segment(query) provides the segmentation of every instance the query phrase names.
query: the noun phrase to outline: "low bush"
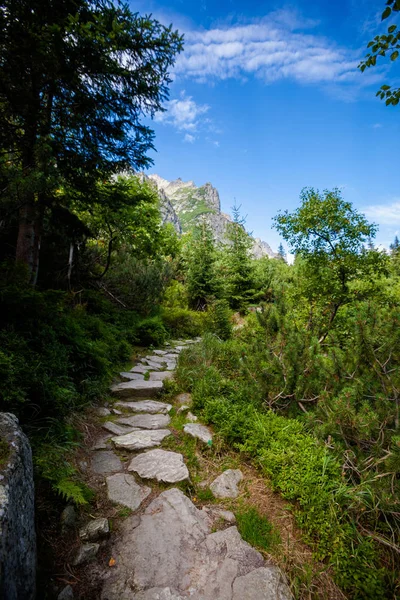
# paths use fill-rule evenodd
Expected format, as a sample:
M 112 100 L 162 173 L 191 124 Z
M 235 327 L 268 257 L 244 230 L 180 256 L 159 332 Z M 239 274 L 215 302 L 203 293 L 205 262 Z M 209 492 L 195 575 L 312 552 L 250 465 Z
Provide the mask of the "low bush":
M 179 308 L 164 308 L 162 314 L 162 319 L 171 336 L 177 338 L 192 338 L 201 335 L 204 329 L 205 315 L 204 313 L 192 311 L 187 309 Z

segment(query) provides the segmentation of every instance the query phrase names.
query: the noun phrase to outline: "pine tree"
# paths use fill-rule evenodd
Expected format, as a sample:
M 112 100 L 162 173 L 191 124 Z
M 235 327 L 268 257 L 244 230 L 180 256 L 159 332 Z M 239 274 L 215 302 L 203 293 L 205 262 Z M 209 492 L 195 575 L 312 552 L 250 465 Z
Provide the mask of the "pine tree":
M 192 233 L 192 237 L 188 245 L 186 253 L 186 279 L 188 299 L 190 307 L 196 310 L 204 310 L 218 293 L 218 283 L 216 275 L 215 264 L 216 257 L 215 246 L 211 229 L 204 219 L 194 229 Z
M 228 291 L 229 295 L 228 300 L 231 308 L 240 312 L 245 312 L 247 307 L 254 298 L 255 292 L 255 280 L 252 262 L 250 255 L 250 249 L 252 245 L 250 237 L 245 228 L 245 219 L 240 216 L 240 207 L 234 206 L 232 209 L 234 220 L 229 224 L 227 236 L 230 243 L 227 247 L 226 252 L 226 257 L 228 276 Z
M 278 254 L 280 258 L 286 261 L 286 253 L 282 243 L 280 243 L 278 250 Z

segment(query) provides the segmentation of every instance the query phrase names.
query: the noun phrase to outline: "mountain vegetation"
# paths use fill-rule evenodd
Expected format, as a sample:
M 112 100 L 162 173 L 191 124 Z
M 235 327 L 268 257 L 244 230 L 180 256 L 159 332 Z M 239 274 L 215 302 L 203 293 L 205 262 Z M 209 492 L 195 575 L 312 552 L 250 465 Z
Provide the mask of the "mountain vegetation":
M 82 484 L 68 457 L 70 450 L 79 446 L 79 435 L 72 425 L 72 415 L 104 398 L 117 371 L 144 347 L 160 345 L 172 338 L 202 335 L 203 341 L 182 352 L 175 388 L 192 392 L 197 411 L 218 431 L 223 442 L 238 451 L 288 503 L 309 546 L 349 599 L 393 599 L 399 596 L 400 508 L 400 245 L 396 237 L 388 253 L 373 248 L 376 228 L 335 190 L 303 189 L 297 211 L 278 213 L 274 224 L 296 259 L 289 266 L 282 244 L 277 255 L 254 257 L 254 244 L 237 207 L 233 207 L 233 219 L 224 219 L 224 236 L 217 238 L 209 214 L 220 216 L 219 198 L 213 187 L 176 184 L 170 194 L 176 205 L 179 199 L 181 226 L 174 220 L 172 204 L 167 211 L 158 185 L 136 171 L 151 164 L 147 153 L 153 146 L 153 133 L 142 120 L 160 110 L 168 94 L 169 72 L 184 44 L 180 34 L 150 18 L 133 14 L 126 5 L 101 0 L 42 0 L 35 2 L 3 0 L 0 10 L 0 211 L 0 409 L 17 415 L 32 441 L 37 478 L 49 493 L 78 504 L 90 503 L 94 493 Z M 167 200 L 169 182 L 163 185 Z

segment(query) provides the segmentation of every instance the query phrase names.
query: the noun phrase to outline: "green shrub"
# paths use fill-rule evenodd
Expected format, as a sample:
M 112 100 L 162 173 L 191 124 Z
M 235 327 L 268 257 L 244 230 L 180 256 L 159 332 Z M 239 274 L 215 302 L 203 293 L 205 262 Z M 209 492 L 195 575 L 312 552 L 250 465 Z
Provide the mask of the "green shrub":
M 142 320 L 136 328 L 136 338 L 139 343 L 143 345 L 161 345 L 168 339 L 168 333 L 160 316 L 155 316 Z
M 180 308 L 163 308 L 162 317 L 164 323 L 172 337 L 183 338 L 191 338 L 201 335 L 204 329 L 205 314 L 203 313 Z
M 235 514 L 237 521 L 239 531 L 243 538 L 250 544 L 267 551 L 280 542 L 280 537 L 278 532 L 273 527 L 266 517 L 261 516 L 253 506 L 244 510 L 239 511 Z
M 206 326 L 207 330 L 213 333 L 223 340 L 231 339 L 233 329 L 232 324 L 232 311 L 230 310 L 228 301 L 224 299 L 213 301 L 207 312 Z

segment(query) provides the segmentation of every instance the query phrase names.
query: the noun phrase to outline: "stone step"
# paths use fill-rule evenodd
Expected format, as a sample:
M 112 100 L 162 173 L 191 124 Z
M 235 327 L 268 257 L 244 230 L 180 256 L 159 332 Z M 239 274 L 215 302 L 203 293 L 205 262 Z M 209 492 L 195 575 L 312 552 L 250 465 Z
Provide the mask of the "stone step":
M 234 499 L 238 497 L 240 492 L 237 486 L 243 480 L 243 476 L 242 472 L 238 469 L 229 469 L 225 471 L 212 482 L 210 486 L 210 489 L 215 497 L 220 499 L 229 498 Z
M 128 409 L 134 412 L 142 413 L 155 414 L 167 414 L 172 409 L 172 405 L 165 403 L 153 400 L 144 400 L 140 401 L 132 402 L 125 401 L 117 402 L 116 405 L 117 406 L 124 409 Z
M 138 485 L 133 476 L 129 474 L 121 473 L 116 474 L 106 478 L 108 499 L 111 501 L 126 506 L 132 510 L 137 510 L 143 501 L 148 497 L 151 492 L 149 487 Z
M 125 417 L 118 419 L 118 423 L 125 425 L 131 426 L 135 428 L 146 429 L 161 429 L 167 427 L 172 419 L 168 415 L 160 414 L 139 414 L 129 417 Z
M 184 425 L 184 432 L 200 440 L 209 445 L 213 444 L 212 443 L 212 434 L 210 430 L 206 426 L 195 423 L 188 423 Z
M 123 466 L 121 462 L 114 452 L 110 451 L 98 451 L 93 455 L 91 462 L 91 471 L 98 475 L 102 475 L 114 473 L 123 469 Z
M 122 427 L 111 421 L 108 421 L 104 423 L 103 422 L 102 426 L 105 430 L 115 435 L 121 435 L 127 433 L 134 430 L 134 428 L 132 427 Z
M 155 372 L 150 373 L 150 381 L 164 381 L 164 380 L 173 378 L 173 372 L 174 371 L 170 370 L 169 371 Z
M 137 373 L 131 372 L 121 372 L 120 375 L 121 378 L 128 381 L 133 380 L 144 381 L 144 374 Z
M 163 492 L 149 504 L 142 515 L 129 517 L 121 523 L 118 536 L 110 552 L 119 568 L 110 571 L 104 582 L 101 597 L 108 600 L 119 600 L 133 597 L 137 600 L 152 600 L 156 599 L 183 600 L 189 596 L 194 599 L 211 600 L 292 600 L 292 595 L 279 568 L 265 562 L 261 554 L 242 539 L 236 527 L 232 526 L 220 531 L 212 532 L 213 520 L 207 512 L 198 509 L 180 490 L 173 488 Z
M 149 365 L 137 364 L 130 370 L 131 373 L 144 374 L 152 370 L 147 366 Z
M 111 387 L 112 394 L 120 398 L 150 397 L 158 394 L 163 388 L 163 381 L 136 381 L 134 380 L 117 384 Z
M 163 370 L 163 365 L 160 363 L 146 359 L 142 359 L 140 362 L 141 366 L 147 367 L 147 371 L 148 370 L 156 371 Z
M 184 462 L 182 454 L 159 449 L 155 449 L 139 455 L 133 458 L 128 468 L 128 471 L 135 471 L 141 478 L 148 479 L 155 479 L 160 482 L 173 483 L 185 480 L 189 478 L 189 472 Z
M 157 430 L 142 430 L 134 431 L 128 434 L 111 438 L 116 448 L 130 450 L 137 450 L 149 448 L 160 445 L 164 438 L 172 434 L 169 429 L 159 429 Z

